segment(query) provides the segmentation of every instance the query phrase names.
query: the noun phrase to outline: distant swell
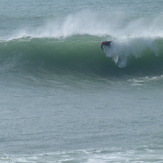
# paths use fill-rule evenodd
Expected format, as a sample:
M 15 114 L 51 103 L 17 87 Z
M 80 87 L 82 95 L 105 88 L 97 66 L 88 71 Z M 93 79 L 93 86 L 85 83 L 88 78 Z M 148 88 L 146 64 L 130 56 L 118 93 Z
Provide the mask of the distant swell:
M 111 45 L 110 49 L 104 48 L 104 53 L 100 47 L 101 41 L 107 38 L 105 37 L 94 36 L 86 35 L 74 35 L 70 37 L 54 39 L 55 38 L 35 38 L 27 37 L 9 40 L 10 41 L 0 41 L 0 72 L 2 73 L 8 71 L 37 71 L 57 73 L 82 73 L 92 75 L 111 75 L 131 73 L 162 73 L 163 67 L 163 38 L 134 38 L 114 39 Z M 109 40 L 109 35 L 107 37 Z M 116 59 L 118 56 L 118 60 Z

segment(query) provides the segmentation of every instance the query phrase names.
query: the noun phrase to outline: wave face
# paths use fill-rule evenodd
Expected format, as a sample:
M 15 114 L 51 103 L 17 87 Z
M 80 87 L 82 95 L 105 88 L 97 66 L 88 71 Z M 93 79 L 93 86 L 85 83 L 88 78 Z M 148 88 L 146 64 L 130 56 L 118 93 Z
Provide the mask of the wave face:
M 54 73 L 57 72 L 77 72 L 102 75 L 106 75 L 124 73 L 131 73 L 136 72 L 140 73 L 147 72 L 161 72 L 163 68 L 162 64 L 163 58 L 163 47 L 162 16 L 152 16 L 150 15 L 142 17 L 134 17 L 126 12 L 119 11 L 118 13 L 110 12 L 105 17 L 103 12 L 95 12 L 88 10 L 84 10 L 61 18 L 48 20 L 42 25 L 37 26 L 31 25 L 15 30 L 11 33 L 0 38 L 0 51 L 1 73 L 11 69 L 22 70 L 30 70 L 34 71 L 39 69 L 43 71 L 50 70 Z M 112 40 L 111 49 L 104 48 L 104 53 L 100 48 L 101 41 Z
M 100 49 L 101 40 L 104 38 L 100 37 L 87 35 L 77 35 L 62 39 L 42 38 L 31 38 L 29 37 L 0 42 L 0 52 L 1 72 L 15 68 L 15 70 L 26 70 L 37 71 L 35 70 L 47 71 L 51 70 L 53 72 L 77 72 L 102 75 L 106 75 L 119 73 L 140 72 L 154 72 L 163 70 L 163 39 L 161 38 L 150 39 L 145 38 L 121 39 L 113 40 L 110 48 L 104 47 L 104 52 Z
M 54 72 L 67 72 L 65 71 L 74 72 L 94 72 L 106 69 L 111 62 L 107 62 L 102 54 L 99 44 L 100 44 L 100 39 L 96 37 L 88 36 L 72 36 L 72 37 L 64 39 L 39 38 L 24 38 L 7 41 L 2 41 L 0 44 L 0 58 L 2 65 L 12 65 L 12 67 L 18 68 L 22 70 L 26 69 L 34 71 L 39 69 L 40 71 L 50 70 Z

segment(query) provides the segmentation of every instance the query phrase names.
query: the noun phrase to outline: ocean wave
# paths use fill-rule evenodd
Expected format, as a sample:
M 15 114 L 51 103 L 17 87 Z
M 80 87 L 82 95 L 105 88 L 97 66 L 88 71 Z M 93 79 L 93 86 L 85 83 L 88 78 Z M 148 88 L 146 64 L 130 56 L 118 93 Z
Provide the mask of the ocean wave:
M 57 39 L 53 38 L 37 38 L 25 37 L 17 39 L 8 40 L 4 40 L 0 41 L 0 56 L 1 70 L 7 68 L 7 70 L 16 68 L 20 70 L 27 69 L 37 70 L 40 69 L 45 70 L 49 70 L 55 73 L 57 71 L 68 72 L 79 72 L 83 73 L 104 75 L 115 74 L 131 73 L 136 72 L 140 73 L 149 72 L 161 72 L 163 69 L 162 61 L 163 61 L 163 38 L 134 38 L 116 39 L 112 40 L 111 47 L 109 48 L 104 48 L 104 52 L 100 47 L 101 43 L 107 37 L 100 37 L 88 35 L 75 35 L 70 37 Z
M 117 66 L 122 68 L 125 67 L 126 67 L 139 61 L 139 59 L 141 63 L 143 59 L 144 64 L 148 66 L 149 65 L 146 63 L 150 62 L 149 64 L 157 64 L 162 57 L 163 53 L 163 46 L 162 48 L 163 42 L 163 38 L 157 37 L 153 38 L 147 37 L 127 37 L 129 38 L 118 39 L 112 42 L 110 47 L 106 46 L 104 46 L 104 50 L 105 54 L 113 60 Z

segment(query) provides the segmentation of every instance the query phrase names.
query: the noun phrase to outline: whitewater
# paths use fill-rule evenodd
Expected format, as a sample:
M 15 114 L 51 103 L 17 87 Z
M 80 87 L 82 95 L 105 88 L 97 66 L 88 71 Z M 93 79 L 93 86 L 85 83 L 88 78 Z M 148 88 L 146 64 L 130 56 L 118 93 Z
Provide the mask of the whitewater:
M 85 0 L 81 1 L 65 0 L 58 1 L 54 0 L 40 1 L 24 0 L 20 1 L 16 0 L 13 1 L 5 0 L 0 1 L 0 47 L 0 163 L 97 163 L 163 163 L 163 158 L 162 105 L 163 65 L 163 4 L 162 0 L 144 0 L 132 1 L 132 3 L 128 0 L 119 1 L 103 0 L 99 1 L 95 0 Z M 110 47 L 105 47 L 101 50 L 101 42 L 112 40 Z
M 9 34 L 1 37 L 1 45 L 4 50 L 8 45 L 13 44 L 12 42 L 17 42 L 17 44 L 15 43 L 15 49 L 19 50 L 19 44 L 26 46 L 30 45 L 33 40 L 39 40 L 38 42 L 44 42 L 44 52 L 46 50 L 49 40 L 54 43 L 54 50 L 56 49 L 55 45 L 58 44 L 57 46 L 67 46 L 67 49 L 71 47 L 75 50 L 68 53 L 74 53 L 80 51 L 80 47 L 85 46 L 87 52 L 83 52 L 84 54 L 88 52 L 90 48 L 94 48 L 94 52 L 95 51 L 99 50 L 100 45 L 103 40 L 112 40 L 112 44 L 111 49 L 105 48 L 104 52 L 106 56 L 111 58 L 116 63 L 118 67 L 122 68 L 128 66 L 128 59 L 135 58 L 135 59 L 143 57 L 147 55 L 161 56 L 163 50 L 162 49 L 163 36 L 162 31 L 162 24 L 160 24 L 162 18 L 162 14 L 153 17 L 148 15 L 143 17 L 129 18 L 132 20 L 128 20 L 128 13 L 125 11 L 120 11 L 117 13 L 112 13 L 106 12 L 106 14 L 110 16 L 104 16 L 104 13 L 97 12 L 86 9 L 76 13 L 70 14 L 65 17 L 48 20 L 45 21 L 43 25 L 39 25 L 38 27 L 28 25 L 24 28 L 16 29 Z M 116 61 L 116 57 L 120 58 L 118 63 Z M 59 52 L 57 52 L 58 56 L 60 55 Z M 41 47 L 35 47 L 39 49 Z M 33 45 L 36 46 L 41 46 L 39 45 Z M 98 55 L 96 53 L 95 57 Z

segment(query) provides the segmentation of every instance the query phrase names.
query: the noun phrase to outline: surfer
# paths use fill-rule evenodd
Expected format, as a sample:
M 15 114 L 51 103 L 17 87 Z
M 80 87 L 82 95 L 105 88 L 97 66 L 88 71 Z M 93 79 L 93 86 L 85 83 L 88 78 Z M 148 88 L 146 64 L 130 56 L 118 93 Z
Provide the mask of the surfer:
M 103 41 L 101 44 L 101 48 L 103 51 L 103 46 L 108 46 L 109 48 L 112 41 Z

